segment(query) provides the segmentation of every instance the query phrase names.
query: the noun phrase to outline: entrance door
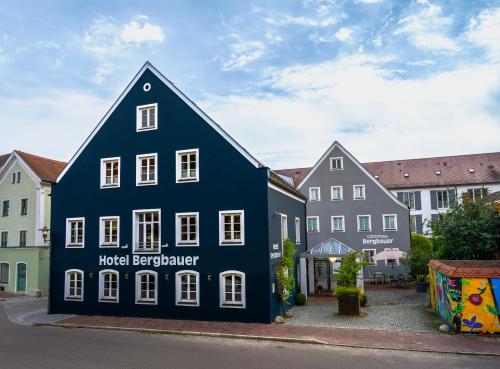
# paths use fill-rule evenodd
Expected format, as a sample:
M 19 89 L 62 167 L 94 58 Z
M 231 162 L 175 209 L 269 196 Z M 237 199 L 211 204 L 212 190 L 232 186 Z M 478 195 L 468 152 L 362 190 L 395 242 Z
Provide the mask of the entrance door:
M 27 267 L 26 263 L 19 263 L 17 264 L 16 277 L 16 293 L 26 293 L 27 281 Z
M 326 291 L 332 291 L 331 276 L 331 262 L 327 259 L 318 259 L 320 258 L 314 260 L 315 274 L 315 286 L 316 292 L 320 293 Z

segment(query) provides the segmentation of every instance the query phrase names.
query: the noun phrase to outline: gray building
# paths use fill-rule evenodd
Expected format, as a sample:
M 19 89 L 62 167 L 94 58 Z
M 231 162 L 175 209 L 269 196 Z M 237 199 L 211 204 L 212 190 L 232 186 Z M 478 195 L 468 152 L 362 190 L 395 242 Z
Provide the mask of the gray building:
M 363 252 L 366 261 L 371 264 L 364 271 L 366 278 L 379 270 L 388 274 L 405 272 L 405 268 L 396 261 L 393 272 L 391 261 L 373 261 L 371 257 L 387 248 L 397 248 L 403 251 L 408 251 L 410 246 L 409 208 L 400 201 L 366 170 L 364 166 L 355 158 L 338 142 L 334 142 L 315 165 L 306 174 L 296 177 L 297 173 L 304 173 L 303 168 L 282 170 L 277 172 L 293 183 L 308 199 L 306 210 L 307 214 L 307 239 L 308 249 L 333 238 L 351 248 Z M 308 289 L 310 293 L 320 290 L 332 290 L 335 286 L 334 277 L 335 259 L 318 257 L 313 259 L 308 259 Z

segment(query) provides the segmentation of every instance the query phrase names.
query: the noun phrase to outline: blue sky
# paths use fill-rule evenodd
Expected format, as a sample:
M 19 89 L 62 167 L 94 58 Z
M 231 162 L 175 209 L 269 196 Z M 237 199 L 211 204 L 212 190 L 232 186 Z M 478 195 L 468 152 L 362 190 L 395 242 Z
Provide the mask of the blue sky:
M 0 4 L 0 118 L 2 133 L 0 152 L 18 149 L 64 160 L 69 159 L 144 62 L 149 60 L 258 158 L 274 168 L 312 165 L 333 140 L 338 140 L 362 161 L 370 161 L 494 151 L 500 150 L 500 1 L 364 0 L 244 1 L 150 1 L 130 2 L 108 1 L 18 1 L 3 0 Z

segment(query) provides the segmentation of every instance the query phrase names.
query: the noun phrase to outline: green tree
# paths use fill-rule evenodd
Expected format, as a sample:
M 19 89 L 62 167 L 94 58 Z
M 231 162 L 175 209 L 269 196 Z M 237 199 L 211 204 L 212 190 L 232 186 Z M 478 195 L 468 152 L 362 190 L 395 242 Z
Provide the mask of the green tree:
M 283 305 L 288 302 L 290 298 L 295 287 L 294 267 L 295 263 L 296 246 L 288 239 L 284 240 L 283 254 L 280 263 L 276 270 L 276 278 L 278 286 L 278 295 L 280 300 L 281 308 L 281 312 L 285 311 Z
M 500 226 L 500 217 L 494 206 L 486 204 L 481 201 L 472 202 L 469 196 L 464 196 L 461 201 L 453 205 L 448 213 L 440 215 L 439 218 L 431 222 L 433 247 L 438 259 L 476 260 L 487 259 L 493 259 L 499 252 Z
M 428 275 L 428 262 L 432 259 L 433 255 L 432 242 L 429 238 L 417 233 L 411 233 L 411 240 L 410 251 L 407 253 L 406 258 L 402 259 L 403 264 L 408 267 L 412 276 L 417 279 L 421 276 Z
M 363 262 L 359 262 L 356 260 L 359 256 L 358 252 L 353 251 L 343 257 L 340 268 L 336 271 L 338 272 L 337 279 L 337 285 L 343 287 L 356 287 L 357 278 L 358 274 L 363 267 L 367 265 L 367 264 Z

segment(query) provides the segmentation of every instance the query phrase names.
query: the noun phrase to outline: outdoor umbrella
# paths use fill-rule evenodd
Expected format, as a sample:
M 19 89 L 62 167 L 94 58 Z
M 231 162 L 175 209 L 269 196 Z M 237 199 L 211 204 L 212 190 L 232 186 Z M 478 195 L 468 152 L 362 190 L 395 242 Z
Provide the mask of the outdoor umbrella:
M 406 253 L 401 251 L 397 248 L 389 248 L 391 249 L 386 249 L 383 251 L 374 255 L 373 258 L 374 261 L 385 260 L 398 260 L 406 257 Z M 390 263 L 392 264 L 393 275 L 394 277 L 394 262 Z

